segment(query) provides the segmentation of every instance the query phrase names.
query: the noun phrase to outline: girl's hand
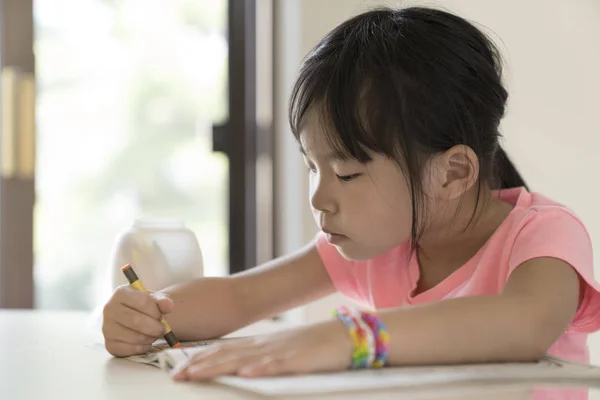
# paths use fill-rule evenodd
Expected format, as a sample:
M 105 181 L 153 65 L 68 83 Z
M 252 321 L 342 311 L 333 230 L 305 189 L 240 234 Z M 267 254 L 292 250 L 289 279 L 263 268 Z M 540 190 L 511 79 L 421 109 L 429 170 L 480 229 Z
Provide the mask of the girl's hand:
M 106 351 L 115 356 L 120 357 L 143 353 L 150 350 L 154 341 L 164 335 L 165 327 L 161 322 L 162 315 L 169 313 L 173 310 L 174 304 L 172 300 L 160 293 L 150 294 L 136 289 L 127 284 L 119 287 L 113 294 L 103 309 L 103 319 L 102 332 L 104 336 Z
M 187 380 L 205 380 L 225 375 L 237 375 L 247 377 L 260 377 L 287 374 L 338 371 L 350 368 L 353 345 L 346 326 L 340 320 L 333 320 L 327 322 L 264 336 L 232 340 L 210 346 L 196 354 L 188 364 L 172 374 L 173 379 L 180 381 Z

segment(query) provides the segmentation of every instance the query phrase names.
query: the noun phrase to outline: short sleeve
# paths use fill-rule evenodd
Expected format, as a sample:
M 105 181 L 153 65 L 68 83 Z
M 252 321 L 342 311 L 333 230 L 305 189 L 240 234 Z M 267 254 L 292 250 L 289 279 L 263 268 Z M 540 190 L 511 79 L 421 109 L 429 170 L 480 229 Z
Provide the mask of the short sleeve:
M 359 302 L 363 301 L 362 297 L 358 292 L 356 279 L 353 273 L 355 267 L 353 262 L 344 258 L 335 247 L 328 242 L 324 233 L 320 232 L 316 238 L 316 246 L 320 257 L 335 287 L 339 292 L 352 300 Z
M 590 236 L 582 223 L 575 215 L 564 209 L 558 207 L 549 209 L 533 210 L 525 219 L 516 236 L 511 253 L 508 272 L 509 276 L 519 265 L 533 258 L 550 257 L 562 260 L 576 270 L 584 284 L 581 304 L 567 332 L 594 332 L 600 329 L 600 287 L 594 277 L 593 254 Z

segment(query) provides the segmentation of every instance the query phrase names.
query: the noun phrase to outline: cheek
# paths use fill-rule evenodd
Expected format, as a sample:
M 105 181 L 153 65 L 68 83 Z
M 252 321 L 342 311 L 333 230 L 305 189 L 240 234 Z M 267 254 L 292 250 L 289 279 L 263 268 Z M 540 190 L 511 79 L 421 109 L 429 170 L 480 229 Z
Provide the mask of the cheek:
M 377 208 L 375 217 L 378 221 L 382 233 L 392 238 L 405 237 L 408 231 L 410 233 L 412 218 L 411 208 L 400 202 L 392 205 L 388 203 L 384 204 Z
M 393 242 L 402 241 L 409 237 L 412 220 L 412 208 L 410 198 L 401 188 L 393 190 L 387 190 L 383 191 L 380 189 L 365 199 L 366 206 L 363 214 L 366 221 L 366 225 L 372 233 L 373 237 L 379 241 L 383 240 L 387 242 L 386 238 Z

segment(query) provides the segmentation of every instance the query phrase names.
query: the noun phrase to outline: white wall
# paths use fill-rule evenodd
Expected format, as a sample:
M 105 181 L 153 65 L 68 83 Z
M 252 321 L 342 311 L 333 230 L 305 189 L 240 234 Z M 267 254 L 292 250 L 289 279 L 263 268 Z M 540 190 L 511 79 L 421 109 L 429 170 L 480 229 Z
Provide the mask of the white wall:
M 313 237 L 317 230 L 308 207 L 307 180 L 297 148 L 287 125 L 287 97 L 301 59 L 327 31 L 348 17 L 365 10 L 375 4 L 396 5 L 420 4 L 444 7 L 494 31 L 492 36 L 503 52 L 506 60 L 506 79 L 510 93 L 509 110 L 501 128 L 506 138 L 505 147 L 532 188 L 568 205 L 578 213 L 590 230 L 596 251 L 600 255 L 600 234 L 599 181 L 594 173 L 600 172 L 600 159 L 594 157 L 600 146 L 600 0 L 503 0 L 443 0 L 423 2 L 411 1 L 309 0 L 284 0 L 279 2 L 277 34 L 281 37 L 276 56 L 277 82 L 276 135 L 279 141 L 276 148 L 281 156 L 276 165 L 281 190 L 277 198 L 280 214 L 278 227 L 283 236 L 279 251 L 292 251 Z M 311 321 L 325 317 L 342 298 L 335 296 L 295 312 L 295 317 Z M 592 340 L 593 361 L 600 360 L 600 339 L 597 334 Z

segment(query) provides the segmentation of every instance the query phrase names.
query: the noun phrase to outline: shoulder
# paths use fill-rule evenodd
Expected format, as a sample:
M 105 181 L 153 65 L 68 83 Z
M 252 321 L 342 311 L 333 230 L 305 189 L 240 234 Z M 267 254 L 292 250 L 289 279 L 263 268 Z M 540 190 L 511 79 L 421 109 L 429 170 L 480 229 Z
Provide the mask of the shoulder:
M 546 258 L 556 259 L 571 267 L 578 275 L 581 282 L 581 289 L 582 303 L 569 329 L 571 331 L 595 331 L 600 329 L 600 318 L 596 317 L 600 310 L 600 288 L 594 277 L 593 248 L 591 238 L 585 224 L 573 210 L 566 206 L 543 195 L 535 193 L 530 193 L 522 189 L 518 194 L 518 199 L 514 202 L 515 206 L 507 222 L 507 231 L 504 237 L 510 247 L 510 253 L 508 261 L 508 271 L 510 275 L 521 266 L 531 264 L 531 260 L 540 260 Z M 538 265 L 546 265 L 551 266 L 550 261 Z
M 524 225 L 533 221 L 546 224 L 567 223 L 574 223 L 585 230 L 584 224 L 575 212 L 567 206 L 542 194 L 534 192 L 530 192 L 523 188 L 504 190 L 498 193 L 498 197 L 508 203 L 513 205 L 514 209 L 510 217 Z
M 506 201 L 513 204 L 514 208 L 505 224 L 507 244 L 512 246 L 510 263 L 512 268 L 528 259 L 538 257 L 554 257 L 562 259 L 568 263 L 572 261 L 591 267 L 593 263 L 592 244 L 589 233 L 584 223 L 574 211 L 565 205 L 541 194 L 529 192 L 522 188 L 499 193 L 499 198 L 506 197 Z

